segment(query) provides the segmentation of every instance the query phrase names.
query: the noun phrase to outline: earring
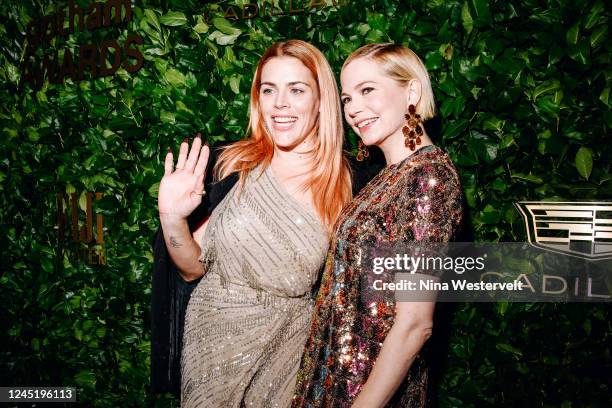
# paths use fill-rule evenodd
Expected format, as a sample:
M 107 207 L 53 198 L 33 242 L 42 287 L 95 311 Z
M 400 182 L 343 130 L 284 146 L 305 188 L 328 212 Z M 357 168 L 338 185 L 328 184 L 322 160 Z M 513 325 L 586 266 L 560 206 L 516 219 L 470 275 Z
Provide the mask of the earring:
M 416 109 L 415 105 L 411 104 L 408 108 L 408 112 L 409 113 L 405 114 L 406 123 L 402 129 L 403 134 L 405 138 L 405 146 L 409 148 L 412 151 L 414 151 L 416 147 L 421 144 L 421 137 L 423 134 L 423 132 L 420 115 L 416 113 Z
M 367 148 L 361 140 L 359 140 L 358 145 L 358 152 L 356 158 L 357 161 L 363 161 L 365 157 L 366 158 L 369 157 L 369 152 Z

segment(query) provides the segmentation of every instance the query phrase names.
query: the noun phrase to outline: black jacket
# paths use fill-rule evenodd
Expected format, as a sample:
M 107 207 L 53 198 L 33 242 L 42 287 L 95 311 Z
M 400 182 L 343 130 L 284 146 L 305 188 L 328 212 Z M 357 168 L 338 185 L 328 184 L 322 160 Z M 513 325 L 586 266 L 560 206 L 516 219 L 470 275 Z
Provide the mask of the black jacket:
M 191 293 L 201 278 L 190 282 L 184 281 L 168 254 L 165 244 L 161 227 L 156 234 L 154 244 L 154 261 L 152 275 L 151 332 L 151 384 L 152 392 L 170 392 L 180 395 L 180 364 L 185 315 L 186 309 Z M 201 220 L 208 216 L 237 182 L 238 178 L 236 174 L 230 176 L 218 182 L 212 183 L 212 172 L 219 150 L 213 150 L 210 157 L 205 180 L 205 189 L 207 193 L 203 198 L 203 202 L 188 218 L 189 227 L 192 232 Z M 351 162 L 353 181 L 353 193 L 356 194 L 383 167 L 384 163 L 371 161 L 365 163 Z

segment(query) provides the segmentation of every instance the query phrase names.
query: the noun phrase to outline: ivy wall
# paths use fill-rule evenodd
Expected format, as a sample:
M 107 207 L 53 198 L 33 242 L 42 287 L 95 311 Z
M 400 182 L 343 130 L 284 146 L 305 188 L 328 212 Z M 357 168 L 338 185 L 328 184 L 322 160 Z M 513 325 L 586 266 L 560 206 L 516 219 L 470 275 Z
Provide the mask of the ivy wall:
M 139 60 L 124 49 L 129 35 L 139 35 L 144 43 L 130 46 L 143 56 L 143 67 L 133 72 L 122 65 L 113 75 L 94 78 L 88 65 L 82 81 L 65 65 L 63 83 L 48 72 L 37 85 L 22 68 L 28 42 L 25 33 L 30 22 L 56 13 L 68 3 L 45 0 L 2 1 L 0 25 L 0 131 L 0 220 L 4 244 L 0 253 L 0 385 L 61 385 L 78 387 L 78 400 L 85 406 L 177 406 L 171 395 L 152 395 L 149 390 L 151 242 L 157 228 L 156 195 L 166 151 L 199 130 L 213 143 L 242 138 L 247 122 L 248 91 L 255 64 L 264 49 L 278 39 L 301 38 L 322 49 L 337 73 L 349 52 L 366 43 L 392 41 L 407 44 L 423 58 L 431 75 L 440 115 L 431 125 L 436 143 L 448 151 L 460 171 L 476 241 L 522 241 L 527 238 L 513 203 L 520 200 L 603 200 L 612 198 L 610 89 L 612 82 L 609 6 L 602 0 L 539 0 L 321 1 L 265 2 L 229 1 L 166 0 L 133 2 L 131 22 L 55 37 L 35 51 L 39 61 L 61 59 L 69 49 L 77 66 L 81 46 L 92 45 L 98 56 L 103 42 L 114 40 L 121 49 L 105 55 L 110 67 L 117 52 L 132 65 Z M 448 352 L 437 392 L 440 405 L 446 407 L 602 407 L 610 405 L 611 338 L 610 309 L 606 304 L 519 304 L 457 304 L 448 334 Z M 92 198 L 93 217 L 87 225 L 88 192 L 103 194 Z M 355 135 L 347 129 L 347 149 L 355 151 Z M 93 259 L 76 259 L 75 253 L 89 248 Z M 103 234 L 99 234 L 95 213 L 103 215 Z M 58 213 L 58 195 L 68 214 Z M 105 265 L 97 264 L 103 247 Z M 85 244 L 93 236 L 104 241 Z M 74 214 L 79 223 L 73 237 Z M 75 4 L 87 8 L 87 0 Z

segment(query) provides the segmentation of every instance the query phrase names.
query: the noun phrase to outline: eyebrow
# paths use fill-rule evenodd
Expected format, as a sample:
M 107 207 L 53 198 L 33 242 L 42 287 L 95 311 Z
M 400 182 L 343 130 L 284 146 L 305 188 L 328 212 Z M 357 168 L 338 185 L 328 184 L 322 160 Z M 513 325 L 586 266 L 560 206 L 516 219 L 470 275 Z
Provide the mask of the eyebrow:
M 293 86 L 298 84 L 302 84 L 310 88 L 312 87 L 307 83 L 302 81 L 294 81 L 288 83 L 289 86 Z M 260 86 L 264 86 L 264 85 L 276 87 L 276 84 L 271 82 L 262 82 Z
M 356 89 L 362 86 L 367 83 L 375 83 L 375 81 L 368 80 L 360 82 L 356 85 L 355 85 L 354 89 Z M 343 93 L 342 91 L 341 96 L 347 96 L 349 95 L 344 92 Z

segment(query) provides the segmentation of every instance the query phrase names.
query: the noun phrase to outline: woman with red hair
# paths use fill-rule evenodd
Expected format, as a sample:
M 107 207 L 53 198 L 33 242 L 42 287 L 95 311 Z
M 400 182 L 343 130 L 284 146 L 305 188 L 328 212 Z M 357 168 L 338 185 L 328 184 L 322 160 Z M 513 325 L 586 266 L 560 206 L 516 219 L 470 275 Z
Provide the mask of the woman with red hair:
M 201 204 L 209 150 L 197 136 L 190 148 L 186 142 L 182 143 L 176 166 L 171 152 L 166 155 L 164 176 L 160 183 L 158 205 L 164 240 L 169 254 L 184 280 L 191 281 L 203 277 L 191 295 L 186 313 L 181 364 L 181 407 L 286 407 L 290 405 L 296 376 L 312 313 L 311 290 L 318 277 L 328 247 L 329 233 L 342 208 L 351 199 L 351 179 L 348 165 L 343 155 L 343 134 L 340 103 L 333 73 L 321 52 L 311 45 L 298 39 L 275 44 L 265 51 L 257 67 L 251 87 L 249 137 L 223 149 L 215 166 L 215 175 L 220 181 L 237 174 L 238 180 L 204 223 L 191 232 L 186 218 Z

